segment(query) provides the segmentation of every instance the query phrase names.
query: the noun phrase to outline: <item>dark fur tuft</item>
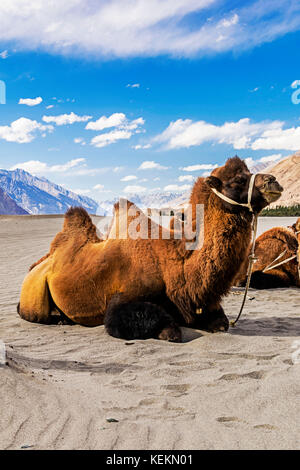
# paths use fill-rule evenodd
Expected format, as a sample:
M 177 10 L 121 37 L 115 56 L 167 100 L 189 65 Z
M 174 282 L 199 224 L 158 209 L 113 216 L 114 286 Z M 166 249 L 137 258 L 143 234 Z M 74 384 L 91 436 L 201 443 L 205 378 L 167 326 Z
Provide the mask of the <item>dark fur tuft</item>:
M 180 337 L 180 329 L 174 322 L 173 318 L 160 307 L 149 302 L 136 302 L 116 304 L 111 302 L 106 312 L 105 319 L 105 327 L 108 334 L 114 337 L 130 340 L 135 339 L 141 339 L 158 338 L 163 329 L 170 328 L 177 331 Z M 173 341 L 178 340 L 178 337 L 173 339 Z
M 262 272 L 263 271 L 257 271 L 252 274 L 251 278 L 250 287 L 257 289 L 261 289 L 280 288 L 289 287 L 290 285 L 289 279 L 282 278 L 276 275 Z

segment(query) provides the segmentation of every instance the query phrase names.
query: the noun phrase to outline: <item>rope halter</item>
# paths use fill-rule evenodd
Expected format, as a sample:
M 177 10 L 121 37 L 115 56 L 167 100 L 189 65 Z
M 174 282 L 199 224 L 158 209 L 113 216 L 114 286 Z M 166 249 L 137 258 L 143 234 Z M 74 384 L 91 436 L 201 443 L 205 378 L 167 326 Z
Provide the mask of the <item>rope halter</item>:
M 220 192 L 214 188 L 211 188 L 212 190 L 218 197 L 231 204 L 246 207 L 248 208 L 250 212 L 254 213 L 251 203 L 252 196 L 253 192 L 255 179 L 256 175 L 252 174 L 250 180 L 248 191 L 248 202 L 246 203 L 240 203 L 231 199 Z

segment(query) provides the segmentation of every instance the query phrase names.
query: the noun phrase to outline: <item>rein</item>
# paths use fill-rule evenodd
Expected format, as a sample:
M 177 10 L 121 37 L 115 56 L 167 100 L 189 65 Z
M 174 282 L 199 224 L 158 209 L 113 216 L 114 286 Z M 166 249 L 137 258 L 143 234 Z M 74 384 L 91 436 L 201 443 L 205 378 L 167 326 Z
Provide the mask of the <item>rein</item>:
M 254 213 L 251 203 L 255 179 L 255 175 L 252 173 L 249 185 L 248 194 L 248 199 L 247 203 L 239 203 L 229 198 L 218 191 L 214 188 L 211 188 L 212 190 L 218 197 L 231 204 L 246 207 L 252 214 L 252 246 L 251 253 L 249 256 L 249 263 L 247 273 L 247 280 L 245 288 L 244 295 L 241 307 L 237 317 L 235 320 L 230 322 L 230 326 L 234 327 L 238 321 L 242 313 L 247 297 L 248 290 L 250 285 L 251 278 L 253 265 L 257 259 L 255 256 L 255 245 L 257 229 L 258 218 L 258 214 Z
M 297 258 L 297 254 L 294 255 L 274 265 L 273 264 L 280 259 L 286 254 L 287 250 L 286 248 L 279 256 L 275 259 L 265 268 L 264 268 L 262 272 L 266 272 L 271 270 L 288 262 L 296 258 Z

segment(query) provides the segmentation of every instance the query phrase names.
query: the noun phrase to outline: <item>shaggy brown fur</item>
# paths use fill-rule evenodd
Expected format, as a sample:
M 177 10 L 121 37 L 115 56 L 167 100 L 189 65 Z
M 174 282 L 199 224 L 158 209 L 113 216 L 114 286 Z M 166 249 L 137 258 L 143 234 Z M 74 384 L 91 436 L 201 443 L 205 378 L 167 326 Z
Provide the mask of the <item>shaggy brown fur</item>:
M 158 239 L 126 238 L 128 227 L 122 228 L 116 216 L 110 231 L 119 233 L 116 239 L 99 240 L 89 215 L 81 208 L 72 208 L 66 214 L 63 230 L 57 235 L 52 243 L 49 255 L 43 258 L 28 274 L 23 283 L 20 301 L 20 317 L 30 321 L 48 322 L 51 311 L 51 300 L 71 320 L 82 325 L 93 326 L 103 324 L 105 313 L 110 301 L 116 293 L 121 293 L 124 302 L 149 302 L 161 306 L 179 322 L 212 331 L 227 330 L 228 321 L 220 304 L 222 297 L 228 293 L 248 249 L 250 238 L 252 217 L 247 208 L 232 205 L 223 201 L 210 190 L 215 187 L 229 197 L 241 203 L 247 202 L 247 193 L 251 174 L 244 162 L 236 157 L 227 161 L 226 165 L 215 170 L 212 177 L 198 179 L 193 188 L 190 201 L 192 205 L 204 203 L 204 244 L 200 249 L 192 251 L 185 249 L 186 239 L 163 239 L 164 228 L 158 227 Z M 272 175 L 257 175 L 252 200 L 253 206 L 257 212 L 279 197 L 282 189 Z M 153 223 L 140 211 L 140 215 L 134 216 L 142 232 L 147 232 Z M 202 309 L 202 315 L 196 315 L 196 309 Z M 133 203 L 128 203 L 128 211 Z
M 274 264 L 274 265 L 297 254 L 298 244 L 296 236 L 289 230 L 281 227 L 269 229 L 257 238 L 255 245 L 255 254 L 258 259 L 253 268 L 250 286 L 259 289 L 286 287 L 295 286 L 300 287 L 300 281 L 298 273 L 298 263 L 296 258 L 290 261 L 266 272 L 262 272 L 266 267 L 282 253 L 286 250 L 285 255 Z M 236 285 L 245 285 L 246 279 L 248 260 L 246 258 L 236 279 Z M 251 247 L 248 252 L 250 253 Z

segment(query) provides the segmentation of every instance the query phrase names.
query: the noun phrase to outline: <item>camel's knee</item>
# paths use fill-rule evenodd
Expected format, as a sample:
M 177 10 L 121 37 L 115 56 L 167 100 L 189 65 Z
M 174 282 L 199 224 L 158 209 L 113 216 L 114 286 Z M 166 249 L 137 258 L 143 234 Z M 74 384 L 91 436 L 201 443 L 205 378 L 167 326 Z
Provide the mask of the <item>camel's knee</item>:
M 40 323 L 49 324 L 51 320 L 50 312 L 46 312 L 41 310 L 35 310 L 32 308 L 28 309 L 24 308 L 21 307 L 19 302 L 17 310 L 20 317 L 24 320 L 36 323 Z

